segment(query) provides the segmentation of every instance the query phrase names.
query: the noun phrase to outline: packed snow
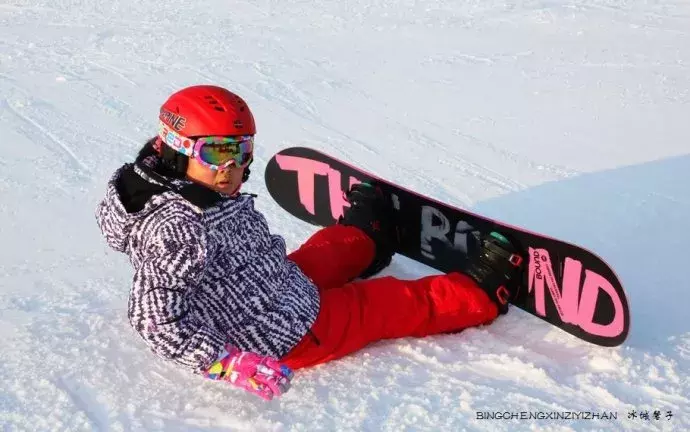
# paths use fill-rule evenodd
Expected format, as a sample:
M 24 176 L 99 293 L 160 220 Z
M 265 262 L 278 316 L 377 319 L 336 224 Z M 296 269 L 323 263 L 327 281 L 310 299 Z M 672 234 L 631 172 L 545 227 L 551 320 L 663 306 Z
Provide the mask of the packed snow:
M 0 5 L 0 197 L 0 341 L 0 429 L 7 431 L 226 431 L 347 431 L 690 430 L 690 321 L 688 317 L 690 229 L 690 4 L 686 1 L 580 0 L 564 1 L 342 0 L 299 1 L 5 0 Z M 263 182 L 263 170 L 273 153 L 290 146 L 312 146 L 431 197 L 590 248 L 612 264 L 629 295 L 632 323 L 629 338 L 620 347 L 604 348 L 581 341 L 516 308 L 487 326 L 448 335 L 380 342 L 341 360 L 298 372 L 288 393 L 271 402 L 179 370 L 153 356 L 127 323 L 126 306 L 132 272 L 126 257 L 109 250 L 95 225 L 94 210 L 114 169 L 132 160 L 145 140 L 155 134 L 158 109 L 168 95 L 187 84 L 221 84 L 245 97 L 258 122 L 256 158 L 247 190 L 258 194 L 257 207 L 265 213 L 274 232 L 282 234 L 293 251 L 316 229 L 287 215 L 270 197 Z M 433 273 L 429 268 L 398 256 L 384 273 L 411 279 Z M 577 413 L 579 419 L 547 417 L 568 412 Z

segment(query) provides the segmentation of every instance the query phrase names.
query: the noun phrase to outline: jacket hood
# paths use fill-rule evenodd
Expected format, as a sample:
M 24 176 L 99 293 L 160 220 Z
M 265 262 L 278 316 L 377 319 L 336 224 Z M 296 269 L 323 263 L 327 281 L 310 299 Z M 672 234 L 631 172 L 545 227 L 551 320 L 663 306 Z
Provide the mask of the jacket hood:
M 140 221 L 144 219 L 166 202 L 177 199 L 185 201 L 200 212 L 225 200 L 236 199 L 220 193 L 186 179 L 182 179 L 167 177 L 160 172 L 161 164 L 161 159 L 156 156 L 149 156 L 138 162 L 124 165 L 114 173 L 108 183 L 105 197 L 98 205 L 96 211 L 97 222 L 109 246 L 118 251 L 128 253 L 127 246 L 133 227 Z
M 126 164 L 117 170 L 108 182 L 105 196 L 96 208 L 96 221 L 109 246 L 117 251 L 128 253 L 127 247 L 129 237 L 135 224 L 144 219 L 156 209 L 166 198 L 160 195 L 166 192 L 171 192 L 169 188 L 164 186 L 149 177 L 135 164 Z

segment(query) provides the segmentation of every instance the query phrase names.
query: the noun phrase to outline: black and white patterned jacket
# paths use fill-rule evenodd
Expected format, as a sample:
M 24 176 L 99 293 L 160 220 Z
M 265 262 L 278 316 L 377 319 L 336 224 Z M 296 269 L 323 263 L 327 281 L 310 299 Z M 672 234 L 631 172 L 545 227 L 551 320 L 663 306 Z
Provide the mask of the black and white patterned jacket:
M 96 214 L 97 222 L 108 244 L 114 249 L 128 255 L 135 271 L 129 299 L 128 314 L 130 322 L 154 353 L 199 373 L 213 362 L 227 341 L 242 350 L 282 358 L 306 334 L 316 318 L 319 308 L 319 297 L 316 287 L 286 255 L 286 244 L 280 236 L 270 234 L 265 218 L 256 210 L 252 196 L 242 195 L 234 199 L 214 193 L 213 205 L 203 209 L 186 199 L 174 188 L 184 186 L 202 188 L 188 181 L 176 180 L 166 184 L 175 186 L 172 190 L 162 186 L 157 180 L 170 178 L 154 176 L 144 168 L 156 163 L 156 157 L 148 157 L 145 165 L 128 164 L 117 170 L 109 182 L 105 198 L 97 206 Z

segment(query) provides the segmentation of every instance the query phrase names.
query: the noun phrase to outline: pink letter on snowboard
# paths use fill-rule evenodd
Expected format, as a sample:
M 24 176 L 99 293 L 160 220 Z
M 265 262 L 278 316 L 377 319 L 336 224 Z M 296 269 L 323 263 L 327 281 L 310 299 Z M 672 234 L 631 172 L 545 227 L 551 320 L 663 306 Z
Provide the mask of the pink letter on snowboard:
M 600 275 L 589 270 L 585 270 L 585 280 L 579 308 L 580 326 L 589 333 L 606 337 L 614 337 L 620 335 L 624 329 L 623 306 L 621 301 L 617 293 L 611 283 Z M 597 298 L 599 294 L 599 289 L 605 291 L 613 301 L 614 307 L 614 320 L 609 324 L 605 325 L 597 324 L 593 322 Z
M 328 177 L 329 189 L 330 206 L 332 217 L 337 220 L 343 213 L 344 206 L 349 206 L 343 195 L 340 184 L 341 179 L 341 175 L 340 171 L 333 169 L 327 164 L 309 159 L 305 158 L 291 156 L 279 155 L 275 159 L 282 170 L 296 171 L 298 176 L 298 188 L 300 201 L 311 214 L 315 215 L 314 188 L 314 175 L 324 175 Z M 349 182 L 350 186 L 360 182 L 353 177 L 350 177 Z
M 566 257 L 564 269 L 563 286 L 562 293 L 555 278 L 551 261 L 548 252 L 544 249 L 537 249 L 529 248 L 530 258 L 528 272 L 528 292 L 534 291 L 536 312 L 542 316 L 546 316 L 544 289 L 545 284 L 548 288 L 552 299 L 563 322 L 577 325 L 590 334 L 605 337 L 614 337 L 622 333 L 624 328 L 622 303 L 613 286 L 603 276 L 585 269 L 585 280 L 583 290 L 578 303 L 578 293 L 581 279 L 582 265 L 579 261 Z M 605 325 L 593 323 L 596 303 L 599 293 L 599 288 L 606 292 L 612 300 L 614 305 L 614 318 L 612 322 Z

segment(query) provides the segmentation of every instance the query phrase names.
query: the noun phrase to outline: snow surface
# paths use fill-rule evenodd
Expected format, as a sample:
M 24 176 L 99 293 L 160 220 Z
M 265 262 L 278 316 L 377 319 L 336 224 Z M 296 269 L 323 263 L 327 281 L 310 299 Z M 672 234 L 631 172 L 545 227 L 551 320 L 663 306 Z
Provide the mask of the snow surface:
M 465 1 L 367 0 L 274 1 L 168 0 L 4 0 L 0 6 L 0 197 L 0 346 L 0 430 L 334 431 L 690 430 L 690 322 L 687 317 L 690 196 L 690 2 L 681 0 Z M 594 249 L 613 265 L 628 290 L 633 328 L 624 346 L 602 349 L 578 340 L 517 309 L 489 326 L 451 335 L 381 342 L 342 360 L 299 372 L 289 393 L 270 403 L 228 387 L 190 376 L 152 357 L 126 322 L 126 302 L 132 272 L 126 258 L 107 249 L 92 215 L 112 171 L 134 157 L 142 143 L 155 132 L 158 107 L 172 91 L 198 82 L 220 84 L 239 92 L 250 103 L 258 122 L 258 151 L 248 190 L 259 194 L 258 206 L 293 250 L 315 229 L 286 215 L 269 197 L 261 176 L 267 160 L 279 149 L 300 144 L 321 149 L 430 196 Z M 477 420 L 477 411 L 614 411 L 618 420 Z M 410 279 L 431 273 L 428 268 L 397 256 L 387 273 Z M 660 420 L 628 419 L 631 411 L 662 411 Z

